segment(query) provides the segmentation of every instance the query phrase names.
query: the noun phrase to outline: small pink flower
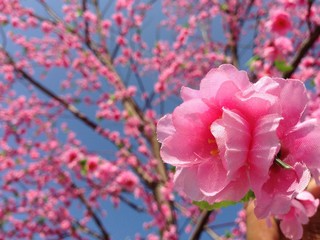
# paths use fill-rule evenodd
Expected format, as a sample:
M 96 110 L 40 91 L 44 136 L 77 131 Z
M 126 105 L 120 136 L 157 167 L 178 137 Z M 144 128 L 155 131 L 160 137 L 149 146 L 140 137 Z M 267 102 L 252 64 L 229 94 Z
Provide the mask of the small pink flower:
M 45 22 L 42 22 L 41 28 L 44 33 L 50 33 L 54 27 L 53 24 L 47 21 L 43 21 Z
M 289 205 L 290 209 L 288 213 L 277 217 L 281 219 L 280 228 L 284 235 L 288 238 L 295 240 L 301 239 L 303 234 L 303 229 L 302 224 L 306 224 L 309 222 L 309 218 L 313 216 L 316 212 L 319 205 L 319 199 L 315 199 L 311 193 L 304 191 L 297 195 L 297 197 L 291 201 L 291 205 Z
M 116 179 L 116 182 L 120 185 L 125 189 L 128 191 L 133 191 L 136 186 L 137 186 L 138 182 L 138 178 L 132 173 L 128 171 L 124 171 L 126 172 L 122 172 Z
M 71 226 L 71 225 L 70 221 L 66 220 L 63 220 L 60 224 L 61 229 L 65 230 L 69 230 Z
M 292 24 L 291 19 L 288 13 L 283 10 L 277 10 L 271 13 L 269 21 L 266 24 L 269 29 L 273 32 L 277 33 L 281 35 L 285 35 L 292 27 Z
M 89 172 L 93 172 L 94 171 L 98 168 L 99 162 L 99 157 L 93 156 L 92 156 L 88 159 L 88 163 L 87 164 Z

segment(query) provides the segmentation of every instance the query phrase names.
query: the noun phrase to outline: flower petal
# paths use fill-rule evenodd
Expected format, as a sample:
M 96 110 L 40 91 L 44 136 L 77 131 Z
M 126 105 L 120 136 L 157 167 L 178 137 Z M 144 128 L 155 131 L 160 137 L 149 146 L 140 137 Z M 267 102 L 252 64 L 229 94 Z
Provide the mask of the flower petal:
M 215 98 L 216 95 L 222 84 L 227 81 L 233 82 L 236 84 L 237 88 L 238 89 L 242 90 L 250 86 L 251 84 L 249 81 L 247 74 L 245 71 L 240 71 L 232 65 L 228 64 L 223 64 L 218 68 L 212 69 L 205 77 L 201 82 L 200 84 L 200 88 L 201 96 L 208 99 Z
M 223 108 L 222 118 L 214 122 L 211 126 L 211 132 L 216 139 L 219 150 L 221 148 L 224 154 L 219 153 L 221 157 L 225 163 L 228 171 L 228 176 L 230 177 L 237 172 L 240 168 L 246 164 L 251 139 L 250 130 L 248 124 L 245 119 L 236 113 L 230 110 Z
M 181 168 L 177 167 L 176 170 L 174 178 L 175 189 L 183 191 L 186 194 L 193 200 L 197 201 L 201 201 L 202 200 L 204 196 L 200 190 L 198 184 L 198 177 L 197 179 L 198 172 L 198 168 L 194 166 L 192 167 L 187 167 Z
M 277 114 L 270 114 L 272 115 L 267 115 L 258 120 L 253 132 L 252 140 L 251 144 L 251 148 L 248 160 L 249 168 L 249 175 L 252 189 L 255 191 L 260 189 L 262 184 L 265 182 L 269 172 L 270 167 L 272 164 L 276 155 L 280 148 L 280 144 L 277 135 L 277 128 L 281 119 Z
M 205 196 L 214 196 L 220 191 L 227 185 L 229 181 L 227 179 L 226 175 L 226 171 L 223 166 L 220 159 L 217 157 L 200 165 L 199 168 L 198 172 L 198 176 L 197 176 L 200 189 Z
M 187 87 L 182 87 L 181 90 L 180 94 L 182 99 L 184 100 L 182 101 L 186 101 L 197 98 L 200 98 L 200 94 L 199 90 L 195 90 Z
M 318 123 L 315 119 L 311 119 L 298 124 L 282 139 L 282 145 L 284 150 L 284 154 L 287 158 L 287 162 L 302 162 L 306 164 L 310 169 L 316 169 L 320 168 L 320 148 L 318 142 L 320 138 L 320 127 Z
M 157 128 L 157 133 L 158 141 L 161 143 L 168 137 L 174 134 L 176 130 L 175 129 L 172 122 L 172 115 L 170 114 L 168 114 L 164 116 L 158 121 Z
M 281 221 L 280 224 L 280 228 L 283 234 L 288 238 L 293 240 L 297 240 L 302 238 L 303 232 L 303 228 L 302 226 L 297 219 L 291 218 L 290 219 L 286 219 Z
M 281 106 L 282 111 L 281 116 L 282 114 L 283 119 L 280 123 L 279 130 L 278 130 L 280 137 L 287 131 L 291 128 L 298 123 L 306 107 L 308 100 L 306 89 L 304 85 L 301 81 L 292 79 L 272 78 L 279 84 L 279 88 L 271 93 L 275 94 L 273 95 L 279 96 L 279 102 Z

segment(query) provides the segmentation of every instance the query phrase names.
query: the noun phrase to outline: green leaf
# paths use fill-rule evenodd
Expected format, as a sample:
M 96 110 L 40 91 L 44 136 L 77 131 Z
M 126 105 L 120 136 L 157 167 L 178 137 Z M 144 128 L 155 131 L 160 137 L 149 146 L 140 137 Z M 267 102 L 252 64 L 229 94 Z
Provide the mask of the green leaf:
M 230 201 L 226 201 L 218 202 L 211 204 L 205 201 L 193 201 L 193 204 L 199 207 L 200 209 L 205 210 L 211 211 L 211 210 L 223 208 L 234 205 L 238 202 Z
M 315 79 L 311 79 L 313 80 L 310 80 L 310 83 L 311 87 L 316 87 Z
M 274 64 L 278 71 L 282 72 L 282 73 L 291 71 L 293 68 L 292 66 L 288 64 L 283 60 L 276 60 L 274 63 Z
M 180 66 L 182 69 L 186 69 L 186 65 L 187 66 L 185 63 L 181 63 Z
M 109 96 L 109 98 L 111 101 L 115 101 L 116 100 L 116 96 L 113 94 Z
M 42 216 L 40 216 L 37 220 L 37 224 L 42 225 L 45 223 L 46 218 Z
M 251 57 L 246 63 L 246 64 L 249 68 L 251 72 L 252 71 L 254 70 L 252 65 L 253 65 L 254 62 L 261 59 L 260 58 L 258 55 L 255 55 Z
M 66 28 L 67 32 L 71 33 L 75 31 L 74 30 L 71 26 L 66 26 Z
M 293 169 L 293 167 L 284 162 L 280 159 L 279 158 L 275 158 L 275 162 L 280 166 L 285 169 Z
M 223 11 L 228 11 L 228 5 L 225 3 L 220 5 L 220 9 Z
M 225 234 L 225 237 L 228 238 L 232 238 L 233 236 L 231 232 L 229 231 L 228 230 Z
M 76 12 L 76 16 L 79 17 L 83 15 L 83 11 L 80 9 L 79 8 Z
M 249 201 L 250 201 L 250 200 L 255 198 L 255 195 L 253 191 L 251 190 L 249 190 L 245 196 L 241 199 L 241 202 L 245 203 Z
M 121 140 L 121 142 L 116 144 L 117 148 L 120 149 L 124 147 L 124 144 Z
M 193 204 L 199 207 L 200 209 L 205 210 L 211 211 L 211 210 L 223 208 L 231 206 L 237 204 L 239 202 L 232 201 L 224 201 L 218 202 L 211 204 L 205 201 L 193 201 Z M 245 196 L 239 201 L 240 202 L 244 203 L 249 201 L 250 200 L 255 198 L 255 196 L 254 194 L 250 189 Z
M 81 174 L 86 175 L 88 171 L 87 163 L 87 159 L 83 159 L 79 161 L 79 162 L 81 169 Z
M 183 26 L 185 28 L 189 28 L 189 23 L 187 22 L 188 23 L 184 23 Z
M 175 166 L 171 166 L 169 170 L 171 171 L 169 172 L 175 173 L 176 169 L 176 167 Z

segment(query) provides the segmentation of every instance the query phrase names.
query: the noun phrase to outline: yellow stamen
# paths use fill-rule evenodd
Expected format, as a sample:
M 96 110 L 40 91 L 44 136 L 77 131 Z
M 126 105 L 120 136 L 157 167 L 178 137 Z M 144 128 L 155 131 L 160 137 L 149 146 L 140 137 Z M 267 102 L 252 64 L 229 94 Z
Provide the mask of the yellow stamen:
M 210 154 L 214 156 L 218 155 L 219 151 L 218 149 L 214 149 L 210 151 Z

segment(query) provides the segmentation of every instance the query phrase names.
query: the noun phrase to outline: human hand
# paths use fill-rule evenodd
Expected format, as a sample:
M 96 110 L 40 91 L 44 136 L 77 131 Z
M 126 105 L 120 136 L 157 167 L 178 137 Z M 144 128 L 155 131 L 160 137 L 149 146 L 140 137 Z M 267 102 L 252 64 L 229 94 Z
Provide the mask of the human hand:
M 287 239 L 283 235 L 280 230 L 279 225 L 277 219 L 271 218 L 269 223 L 264 219 L 257 219 L 254 213 L 254 205 L 252 201 L 246 206 L 247 214 L 247 240 L 280 240 Z M 304 225 L 303 239 L 309 240 L 320 239 L 320 210 L 318 209 L 317 213 L 312 217 L 309 220 L 308 224 Z M 320 198 L 320 186 L 317 186 L 314 180 L 312 180 L 309 185 L 307 189 L 315 198 Z

